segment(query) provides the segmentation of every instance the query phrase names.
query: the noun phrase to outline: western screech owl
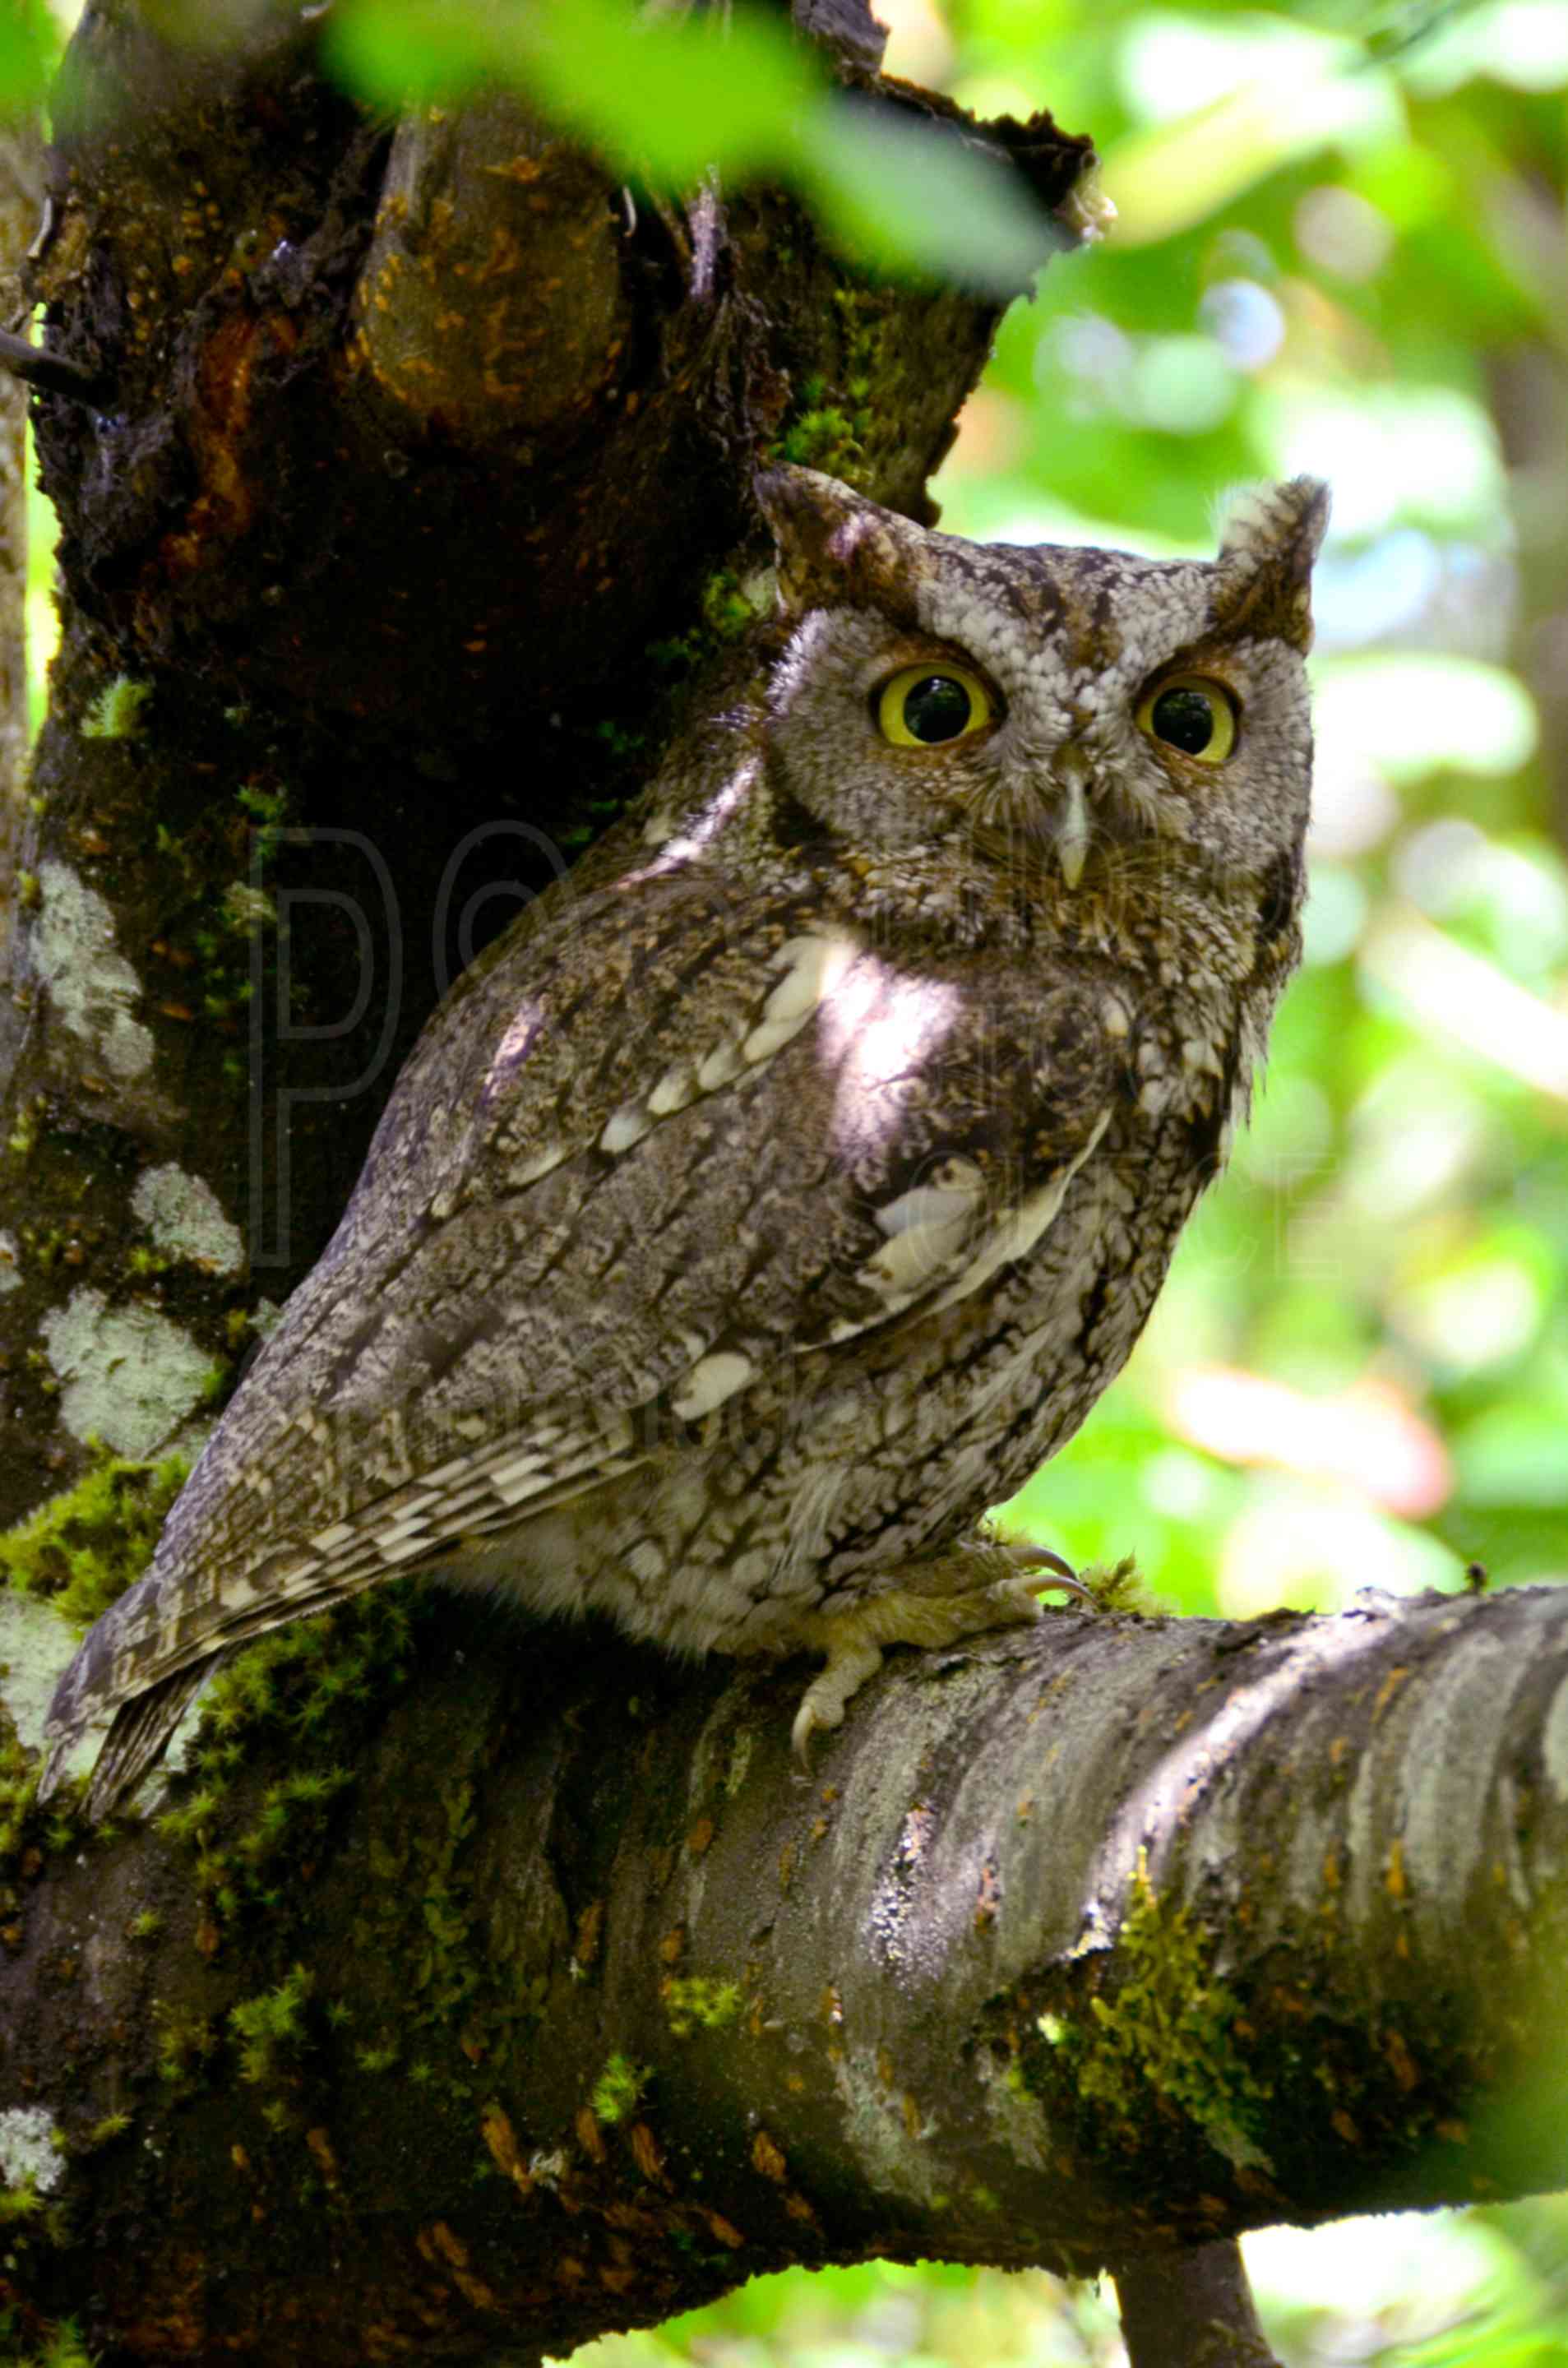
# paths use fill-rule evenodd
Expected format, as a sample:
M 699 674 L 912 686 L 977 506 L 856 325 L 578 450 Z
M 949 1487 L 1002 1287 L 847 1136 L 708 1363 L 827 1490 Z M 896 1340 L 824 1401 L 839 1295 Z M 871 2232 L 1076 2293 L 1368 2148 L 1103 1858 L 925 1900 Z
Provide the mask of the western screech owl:
M 696 720 L 583 888 L 565 880 L 478 959 L 433 1018 L 395 1087 L 341 1226 L 229 1407 L 171 1515 L 148 1573 L 91 1631 L 55 1696 L 48 1784 L 85 1727 L 113 1715 L 89 1800 L 101 1816 L 152 1761 L 216 1656 L 393 1572 L 435 1569 L 499 1586 L 538 1612 L 598 1611 L 675 1651 L 828 1655 L 796 1727 L 832 1725 L 888 1642 L 940 1643 L 1035 1610 L 1017 1563 L 964 1535 L 1071 1435 L 1131 1349 L 1194 1201 L 1222 1163 L 1298 945 L 1310 780 L 1309 576 L 1327 513 L 1324 489 L 1305 478 L 1253 496 L 1233 516 L 1216 562 L 1154 564 L 1109 550 L 980 546 L 922 529 L 812 472 L 781 467 L 758 487 L 778 545 L 778 620 L 758 631 L 751 695 Z

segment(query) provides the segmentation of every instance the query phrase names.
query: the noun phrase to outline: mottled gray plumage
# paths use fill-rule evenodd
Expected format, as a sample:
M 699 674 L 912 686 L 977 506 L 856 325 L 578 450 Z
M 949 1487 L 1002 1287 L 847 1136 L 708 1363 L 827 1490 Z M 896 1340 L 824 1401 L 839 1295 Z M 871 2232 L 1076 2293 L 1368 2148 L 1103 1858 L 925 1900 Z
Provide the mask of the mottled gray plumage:
M 1154 564 L 1105 550 L 979 546 L 923 530 L 807 471 L 778 470 L 760 488 L 778 541 L 780 623 L 761 632 L 752 698 L 698 722 L 582 886 L 566 880 L 480 958 L 430 1022 L 391 1099 L 343 1223 L 222 1419 L 170 1518 L 148 1574 L 90 1633 L 55 1697 L 51 1775 L 85 1727 L 113 1716 L 90 1799 L 101 1816 L 153 1759 L 212 1656 L 393 1572 L 434 1568 L 502 1586 L 536 1611 L 607 1613 L 674 1650 L 829 1654 L 796 1727 L 833 1725 L 887 1641 L 938 1642 L 1031 1611 L 1015 1566 L 963 1539 L 1076 1429 L 1142 1328 L 1181 1227 L 1244 1114 L 1274 1004 L 1297 955 L 1310 772 L 1308 583 L 1327 500 L 1307 479 L 1255 496 L 1231 521 L 1217 562 Z M 882 687 L 903 673 L 978 686 L 980 726 L 934 744 L 890 742 Z M 1234 712 L 1234 746 L 1221 762 L 1161 735 L 1198 700 Z

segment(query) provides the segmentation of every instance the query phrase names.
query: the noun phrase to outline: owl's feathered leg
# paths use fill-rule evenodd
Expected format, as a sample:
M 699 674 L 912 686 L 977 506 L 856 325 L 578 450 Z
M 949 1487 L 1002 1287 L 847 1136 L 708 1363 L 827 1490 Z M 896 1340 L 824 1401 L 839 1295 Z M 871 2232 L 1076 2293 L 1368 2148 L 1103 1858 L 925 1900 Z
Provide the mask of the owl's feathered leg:
M 807 1765 L 813 1736 L 841 1725 L 849 1699 L 878 1671 L 886 1645 L 901 1644 L 935 1648 L 1003 1626 L 1031 1623 L 1040 1615 L 1035 1589 L 1042 1586 L 1066 1588 L 1093 1603 L 1094 1592 L 1051 1549 L 983 1536 L 944 1550 L 911 1571 L 912 1584 L 872 1597 L 850 1611 L 815 1615 L 801 1641 L 827 1655 L 826 1665 L 807 1689 L 793 1723 L 790 1738 L 798 1759 Z M 999 1565 L 1007 1565 L 1010 1575 L 975 1583 L 986 1567 L 994 1572 Z

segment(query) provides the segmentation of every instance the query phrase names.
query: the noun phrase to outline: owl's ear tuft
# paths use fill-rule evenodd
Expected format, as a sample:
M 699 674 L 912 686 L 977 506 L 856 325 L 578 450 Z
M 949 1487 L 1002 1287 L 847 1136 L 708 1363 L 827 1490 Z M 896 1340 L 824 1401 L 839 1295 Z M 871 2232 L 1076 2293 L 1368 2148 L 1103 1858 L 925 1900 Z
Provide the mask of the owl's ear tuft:
M 899 529 L 911 536 L 919 531 L 828 475 L 794 464 L 782 464 L 758 473 L 755 481 L 756 497 L 775 538 L 780 605 L 787 613 L 797 616 L 814 607 L 871 604 L 881 597 L 885 579 L 897 570 Z
M 1303 475 L 1284 483 L 1250 489 L 1230 507 L 1221 541 L 1219 562 L 1222 587 L 1216 604 L 1216 620 L 1232 629 L 1284 639 L 1305 654 L 1312 642 L 1310 577 L 1326 527 L 1331 502 L 1327 486 L 1320 480 Z

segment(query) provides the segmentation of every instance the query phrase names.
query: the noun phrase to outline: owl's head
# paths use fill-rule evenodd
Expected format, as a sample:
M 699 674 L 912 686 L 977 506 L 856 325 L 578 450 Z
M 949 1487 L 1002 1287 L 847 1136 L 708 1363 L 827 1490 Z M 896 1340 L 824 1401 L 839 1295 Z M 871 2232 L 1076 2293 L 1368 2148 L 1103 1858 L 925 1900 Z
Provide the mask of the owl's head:
M 1071 889 L 1097 863 L 1127 863 L 1134 851 L 1187 849 L 1204 871 L 1298 881 L 1310 799 L 1311 731 L 1304 659 L 1311 639 L 1309 581 L 1329 507 L 1325 487 L 1306 477 L 1256 493 L 1232 513 L 1215 562 L 1153 562 L 1106 549 L 973 543 L 922 529 L 812 471 L 783 466 L 759 479 L 758 496 L 777 539 L 779 599 L 792 633 L 771 682 L 767 745 L 792 798 L 824 829 L 869 851 L 911 849 L 954 837 L 999 854 L 1024 845 L 1054 866 Z

